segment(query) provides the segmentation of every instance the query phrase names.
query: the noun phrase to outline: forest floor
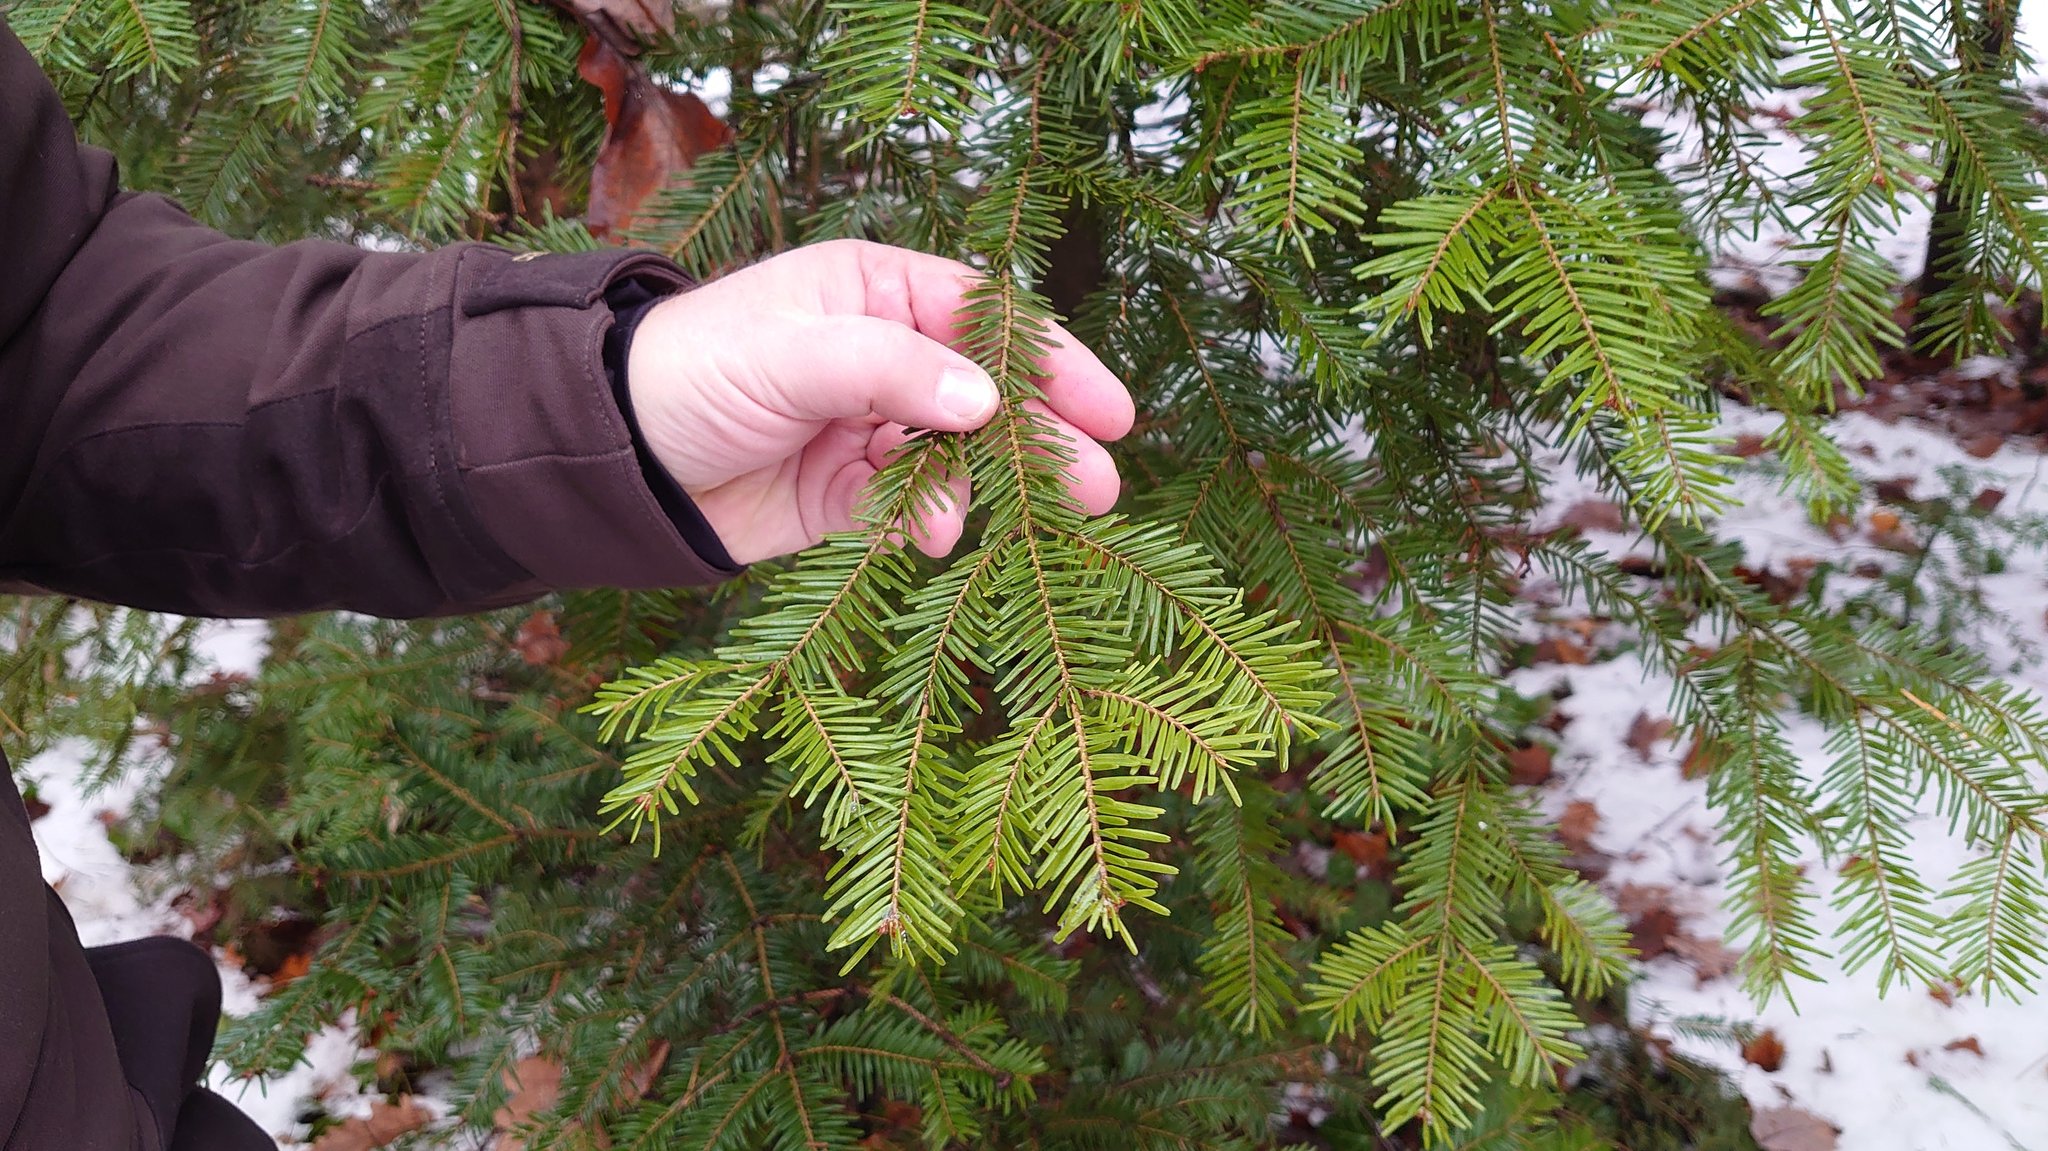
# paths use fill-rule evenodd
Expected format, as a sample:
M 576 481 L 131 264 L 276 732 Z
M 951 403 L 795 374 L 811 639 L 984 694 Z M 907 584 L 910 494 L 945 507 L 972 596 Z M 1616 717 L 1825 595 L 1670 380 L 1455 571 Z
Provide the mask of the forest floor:
M 1564 839 L 1628 918 L 1644 962 L 1629 999 L 1635 1027 L 1728 1074 L 1758 1111 L 1782 1120 L 1784 1133 L 1772 1139 L 1768 1116 L 1755 1128 L 1764 1151 L 1991 1151 L 2048 1151 L 2048 995 L 1988 1001 L 1971 988 L 1907 986 L 1880 997 L 1874 970 L 1849 974 L 1832 958 L 1815 966 L 1818 979 L 1761 1008 L 1742 988 L 1728 944 L 1725 878 L 1705 781 L 1688 768 L 1688 745 L 1665 716 L 1670 679 L 1646 671 L 1621 634 L 1558 604 L 1543 604 L 1539 588 L 1526 626 L 1538 658 L 1509 677 L 1518 693 L 1555 698 L 1555 745 L 1539 790 Z M 2019 409 L 2048 392 L 2048 371 L 2019 361 L 1979 360 L 1945 372 L 1900 376 L 1874 393 L 1866 409 L 1837 416 L 1833 428 L 1864 482 L 1865 502 L 1855 516 L 1817 527 L 1799 502 L 1781 491 L 1769 457 L 1748 460 L 1736 484 L 1741 504 L 1719 519 L 1718 535 L 1741 543 L 1755 582 L 1775 595 L 1914 600 L 1917 619 L 1982 653 L 1995 671 L 2039 696 L 2048 696 L 2048 539 L 2048 463 L 2039 441 L 1995 430 L 1994 421 L 2025 427 Z M 1576 524 L 1595 545 L 1623 557 L 1642 547 L 1597 493 L 1561 484 L 1549 493 L 1549 525 Z M 1940 817 L 1915 819 L 1908 853 L 1936 888 L 1970 856 Z M 1807 772 L 1817 777 L 1831 759 L 1818 723 L 1794 715 L 1788 732 Z M 1820 897 L 1823 938 L 1840 918 L 1825 906 L 1843 860 L 1824 861 L 1809 847 L 1804 866 Z M 1749 1043 L 1686 1038 L 1675 1025 L 1692 1018 L 1755 1028 Z M 1771 429 L 1772 417 L 1731 406 L 1726 422 L 1741 446 Z M 1899 409 L 1917 395 L 1928 418 L 1902 418 Z M 1819 1116 L 1840 1133 L 1832 1142 L 1802 1115 Z

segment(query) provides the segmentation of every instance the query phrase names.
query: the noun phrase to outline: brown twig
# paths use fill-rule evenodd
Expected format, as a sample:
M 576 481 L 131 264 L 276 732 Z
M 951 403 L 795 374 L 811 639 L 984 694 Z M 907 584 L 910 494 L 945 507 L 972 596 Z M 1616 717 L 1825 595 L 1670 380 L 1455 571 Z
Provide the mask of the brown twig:
M 335 176 L 318 173 L 312 173 L 305 176 L 305 182 L 314 187 L 363 191 L 375 191 L 379 185 L 373 180 Z
M 973 1067 L 994 1079 L 999 1089 L 1006 1089 L 1014 1077 L 990 1064 L 987 1060 L 941 1023 L 928 1016 L 912 1005 L 892 994 L 883 997 L 883 1001 L 903 1012 L 965 1058 Z

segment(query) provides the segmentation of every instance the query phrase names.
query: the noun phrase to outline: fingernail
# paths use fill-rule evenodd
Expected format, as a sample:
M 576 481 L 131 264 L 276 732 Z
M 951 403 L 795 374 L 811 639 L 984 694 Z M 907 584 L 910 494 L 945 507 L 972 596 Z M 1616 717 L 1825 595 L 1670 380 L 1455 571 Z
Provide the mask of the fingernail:
M 937 399 L 940 406 L 953 415 L 964 420 L 982 420 L 991 414 L 999 401 L 994 383 L 986 373 L 975 367 L 957 365 L 946 368 L 941 374 L 937 389 Z

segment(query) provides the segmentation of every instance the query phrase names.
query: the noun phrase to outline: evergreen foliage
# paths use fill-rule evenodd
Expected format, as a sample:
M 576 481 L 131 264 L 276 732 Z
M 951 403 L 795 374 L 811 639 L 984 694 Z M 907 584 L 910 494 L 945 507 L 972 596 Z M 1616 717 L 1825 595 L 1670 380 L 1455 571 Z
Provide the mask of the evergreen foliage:
M 734 76 L 733 143 L 662 194 L 633 237 L 705 275 L 792 244 L 861 235 L 971 259 L 988 272 L 963 321 L 1007 403 L 983 433 L 922 437 L 879 477 L 868 513 L 880 525 L 916 516 L 948 469 L 974 477 L 975 530 L 949 561 L 917 560 L 883 532 L 850 533 L 711 595 L 578 593 L 549 608 L 422 625 L 325 618 L 284 629 L 263 674 L 194 702 L 167 693 L 176 769 L 282 813 L 234 832 L 249 867 L 289 851 L 326 926 L 317 964 L 235 1031 L 227 1054 L 250 1071 L 289 1065 L 314 1027 L 352 1015 L 387 1049 L 458 1074 L 466 1122 L 488 1127 L 511 1064 L 537 1049 L 563 1062 L 564 1092 L 529 1147 L 1266 1147 L 1294 1140 L 1280 1088 L 1306 1084 L 1362 1146 L 1583 1147 L 1630 1136 L 1577 1117 L 1550 1123 L 1559 1070 L 1582 1059 L 1576 1011 L 1626 978 L 1626 934 L 1506 776 L 1522 720 L 1501 680 L 1530 578 L 1628 629 L 1711 772 L 1750 987 L 1786 995 L 1831 946 L 1888 986 L 1958 977 L 1992 992 L 2025 992 L 2048 962 L 2048 718 L 1906 606 L 1773 600 L 1712 531 L 1732 467 L 1715 419 L 1724 393 L 1782 414 L 1769 446 L 1818 517 L 1856 498 L 1823 416 L 1906 337 L 1878 241 L 1939 181 L 1950 242 L 1914 330 L 1930 352 L 1971 355 L 1999 338 L 1998 304 L 2041 284 L 2047 138 L 2019 93 L 2001 5 L 1712 0 L 1557 5 L 1433 0 L 766 0 L 687 12 L 639 60 L 667 82 Z M 594 243 L 573 217 L 604 129 L 596 91 L 577 80 L 574 14 L 530 0 L 403 0 L 397 3 L 6 0 L 6 15 L 133 182 L 174 192 L 203 220 L 243 234 L 429 244 L 472 236 L 553 249 Z M 1062 453 L 1024 402 L 1056 306 L 1141 394 L 1124 513 L 1086 521 L 1058 497 Z M 1771 224 L 1798 230 L 1797 284 L 1770 305 L 1778 339 L 1757 342 L 1713 308 L 1705 254 L 1717 234 Z M 1547 480 L 1566 473 L 1596 482 L 1641 525 L 1655 575 L 1526 525 Z M 164 651 L 163 623 L 84 633 L 70 605 L 20 605 L 7 715 L 65 674 L 48 653 L 82 643 Z M 1391 880 L 1312 875 L 1291 845 L 1345 829 L 1389 837 Z M 1949 881 L 1912 873 L 1902 817 L 1927 803 L 1978 851 Z M 1754 126 L 1760 98 L 1798 88 L 1799 171 L 1770 173 Z M 1843 866 L 1841 939 L 1823 938 L 1797 854 L 1812 840 Z M 1827 725 L 1827 770 L 1803 776 L 1785 732 L 1788 707 Z M 144 659 L 109 682 L 174 683 Z

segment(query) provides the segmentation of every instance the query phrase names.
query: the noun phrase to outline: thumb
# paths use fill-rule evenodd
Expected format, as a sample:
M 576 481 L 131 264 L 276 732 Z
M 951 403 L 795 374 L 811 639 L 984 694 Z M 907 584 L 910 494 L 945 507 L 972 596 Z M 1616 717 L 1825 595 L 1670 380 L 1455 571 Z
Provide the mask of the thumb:
M 987 373 L 965 357 L 900 322 L 865 316 L 791 316 L 748 339 L 748 349 L 760 388 L 756 401 L 798 420 L 850 419 L 873 416 L 913 427 L 944 431 L 965 431 L 980 427 L 997 411 L 1000 395 Z

